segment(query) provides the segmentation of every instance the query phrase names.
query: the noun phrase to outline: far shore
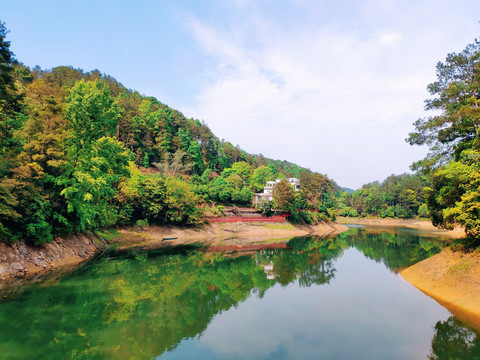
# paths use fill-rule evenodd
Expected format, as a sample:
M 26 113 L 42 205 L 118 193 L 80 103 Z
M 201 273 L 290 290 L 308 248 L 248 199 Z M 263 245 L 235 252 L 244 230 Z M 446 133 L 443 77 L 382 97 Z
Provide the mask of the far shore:
M 198 243 L 217 246 L 224 245 L 249 245 L 276 242 L 285 242 L 294 237 L 314 235 L 319 236 L 326 236 L 333 235 L 349 230 L 345 225 L 332 222 L 321 223 L 317 225 L 307 226 L 298 226 L 287 223 L 253 223 L 217 223 L 193 227 L 159 226 L 151 226 L 144 228 L 133 228 L 119 229 L 118 236 L 108 242 L 118 245 L 120 249 L 138 247 L 150 249 L 168 246 L 174 246 Z M 165 238 L 171 238 L 168 240 L 162 240 Z
M 405 219 L 383 218 L 376 218 L 344 217 L 337 217 L 336 221 L 341 224 L 363 225 L 383 227 L 405 227 L 424 231 L 428 231 L 429 235 L 447 237 L 454 239 L 466 237 L 465 236 L 464 228 L 458 227 L 452 230 L 441 229 L 434 226 L 430 220 L 416 219 Z

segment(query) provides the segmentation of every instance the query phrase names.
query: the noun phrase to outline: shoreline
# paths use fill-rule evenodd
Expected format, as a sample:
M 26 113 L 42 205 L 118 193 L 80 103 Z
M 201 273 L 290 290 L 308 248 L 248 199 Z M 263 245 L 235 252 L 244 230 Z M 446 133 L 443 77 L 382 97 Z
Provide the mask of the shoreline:
M 455 252 L 447 248 L 431 257 L 400 271 L 403 279 L 439 303 L 459 319 L 480 332 L 480 288 L 480 253 L 471 253 Z M 458 226 L 453 230 L 437 229 L 428 220 L 379 218 L 352 218 L 342 217 L 336 219 L 340 223 L 345 224 L 364 225 L 370 227 L 382 228 L 405 227 L 425 232 L 425 235 L 453 239 L 465 238 L 465 231 Z
M 285 242 L 294 237 L 313 235 L 323 237 L 337 234 L 349 230 L 345 225 L 334 223 L 323 223 L 312 226 L 296 226 L 289 223 L 253 223 L 217 223 L 193 227 L 159 226 L 151 226 L 143 229 L 131 228 L 118 229 L 119 235 L 109 243 L 116 244 L 120 250 L 131 248 L 155 249 L 165 247 L 199 243 L 210 246 L 237 245 L 252 245 L 259 244 Z M 169 240 L 162 240 L 169 237 L 176 238 Z
M 94 258 L 96 254 L 107 247 L 114 247 L 120 250 L 132 249 L 136 248 L 150 250 L 165 247 L 193 244 L 201 244 L 209 246 L 220 246 L 253 245 L 286 242 L 294 237 L 314 235 L 319 236 L 327 236 L 336 234 L 349 230 L 346 226 L 335 223 L 324 223 L 314 226 L 295 226 L 289 223 L 225 223 L 221 224 L 210 224 L 193 227 L 163 226 L 153 226 L 142 228 L 133 228 L 111 229 L 104 232 L 99 231 L 95 234 L 80 234 L 54 238 L 52 242 L 38 246 L 29 245 L 23 242 L 17 242 L 12 244 L 0 243 L 0 289 L 11 288 L 25 280 L 33 282 L 40 281 L 50 274 L 67 272 Z M 175 239 L 164 241 L 164 237 L 174 237 Z
M 451 313 L 480 331 L 480 253 L 470 253 L 454 252 L 450 249 L 444 249 L 443 251 L 408 268 L 401 270 L 400 274 L 405 280 L 435 300 L 441 305 L 448 309 Z
M 435 236 L 448 237 L 452 239 L 464 238 L 465 236 L 464 228 L 458 227 L 452 230 L 441 229 L 434 226 L 430 220 L 408 219 L 380 218 L 365 218 L 343 217 L 337 217 L 337 222 L 341 224 L 363 225 L 367 226 L 384 227 L 406 227 L 427 232 L 431 236 Z

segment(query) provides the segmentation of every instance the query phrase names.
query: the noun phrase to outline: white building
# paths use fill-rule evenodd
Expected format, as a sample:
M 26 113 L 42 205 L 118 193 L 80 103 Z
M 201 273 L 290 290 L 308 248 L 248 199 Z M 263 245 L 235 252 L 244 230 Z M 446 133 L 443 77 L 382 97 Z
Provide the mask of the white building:
M 255 206 L 258 206 L 258 204 L 263 202 L 272 201 L 273 199 L 273 189 L 277 183 L 278 183 L 283 179 L 277 179 L 274 181 L 267 181 L 263 191 L 263 193 L 259 193 L 255 194 Z M 286 181 L 291 184 L 295 192 L 296 191 L 300 190 L 300 180 L 297 178 L 287 178 Z

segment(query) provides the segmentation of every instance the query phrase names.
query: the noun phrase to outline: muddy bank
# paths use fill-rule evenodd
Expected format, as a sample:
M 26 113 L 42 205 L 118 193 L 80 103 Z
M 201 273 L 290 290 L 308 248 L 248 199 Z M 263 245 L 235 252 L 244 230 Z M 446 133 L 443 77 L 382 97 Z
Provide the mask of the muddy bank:
M 71 235 L 63 238 L 57 237 L 50 243 L 39 246 L 34 246 L 28 245 L 22 242 L 11 244 L 0 243 L 0 290 L 2 287 L 2 281 L 18 278 L 30 278 L 34 280 L 39 274 L 59 270 L 63 267 L 72 267 L 89 259 L 104 245 L 90 236 L 81 234 L 79 235 Z
M 430 220 L 406 219 L 378 218 L 363 218 L 341 217 L 337 217 L 337 222 L 341 224 L 351 224 L 380 227 L 405 227 L 419 230 L 427 232 L 433 236 L 439 236 L 451 238 L 465 238 L 465 233 L 463 228 L 457 227 L 453 230 L 440 229 L 434 226 L 433 225 Z
M 454 252 L 449 249 L 445 249 L 440 253 L 410 267 L 401 271 L 401 274 L 404 279 L 440 303 L 460 319 L 469 323 L 480 331 L 480 253 L 475 253 L 467 254 L 459 252 Z
M 130 228 L 98 232 L 100 238 L 110 245 L 120 249 L 136 248 L 153 249 L 163 247 L 197 243 L 216 246 L 233 245 L 250 245 L 286 242 L 293 237 L 310 235 L 325 236 L 349 230 L 345 226 L 333 223 L 326 223 L 315 226 L 305 226 L 299 227 L 286 223 L 273 223 L 269 224 L 251 223 L 226 223 L 222 224 L 203 225 L 196 227 L 178 227 L 170 226 L 160 227 Z M 104 249 L 106 245 L 95 236 L 79 235 L 72 235 L 64 238 L 59 237 L 50 243 L 36 247 L 20 242 L 12 244 L 0 243 L 0 289 L 6 286 L 14 286 L 16 280 L 28 279 L 32 281 L 41 280 L 42 276 L 49 273 L 67 271 L 92 258 L 99 250 Z M 163 238 L 175 238 L 168 240 Z
M 217 223 L 215 224 L 205 225 L 193 228 L 169 227 L 148 227 L 144 229 L 133 228 L 121 229 L 116 237 L 108 242 L 117 244 L 121 248 L 141 247 L 150 249 L 168 246 L 172 246 L 199 243 L 212 246 L 258 244 L 287 241 L 293 237 L 312 235 L 321 236 L 333 235 L 348 230 L 348 227 L 335 223 L 324 223 L 314 226 L 297 226 L 287 223 L 273 223 L 269 224 L 259 223 Z M 167 240 L 162 240 L 165 238 L 174 238 Z

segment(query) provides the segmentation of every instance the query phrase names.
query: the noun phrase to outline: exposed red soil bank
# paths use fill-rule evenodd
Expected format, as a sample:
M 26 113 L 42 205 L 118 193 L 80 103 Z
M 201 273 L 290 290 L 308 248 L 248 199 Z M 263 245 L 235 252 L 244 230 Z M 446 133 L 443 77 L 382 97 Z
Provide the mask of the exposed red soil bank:
M 476 253 L 465 254 L 461 252 L 454 252 L 449 249 L 445 249 L 440 253 L 414 265 L 400 272 L 403 278 L 422 291 L 436 300 L 460 319 L 469 323 L 480 330 L 480 254 Z

